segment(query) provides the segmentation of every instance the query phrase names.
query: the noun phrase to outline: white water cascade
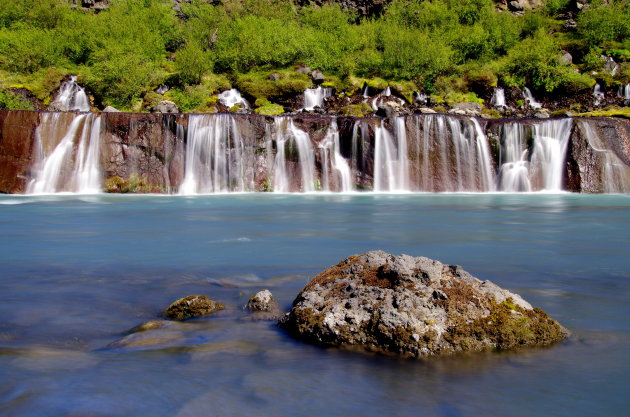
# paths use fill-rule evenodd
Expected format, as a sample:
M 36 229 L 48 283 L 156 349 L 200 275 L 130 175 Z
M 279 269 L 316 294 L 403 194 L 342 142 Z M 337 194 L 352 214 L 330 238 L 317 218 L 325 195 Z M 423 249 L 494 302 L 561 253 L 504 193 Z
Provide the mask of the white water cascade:
M 90 105 L 89 100 L 83 88 L 77 84 L 77 76 L 71 76 L 68 80 L 63 82 L 57 95 L 50 106 L 53 109 L 59 111 L 77 111 L 86 112 L 90 111 Z
M 494 88 L 493 95 L 491 99 L 491 105 L 496 108 L 503 109 L 507 106 L 506 105 L 504 89 L 499 87 L 495 87 L 497 88 Z
M 374 191 L 381 192 L 394 192 L 409 191 L 408 181 L 409 175 L 409 166 L 406 131 L 404 119 L 397 116 L 394 120 L 396 139 L 397 144 L 394 144 L 394 139 L 387 129 L 381 124 L 375 128 L 374 169 Z
M 523 96 L 527 105 L 534 109 L 540 109 L 542 106 L 542 104 L 538 102 L 534 99 L 533 95 L 529 89 L 529 88 L 525 87 L 523 92 Z
M 34 175 L 27 188 L 27 192 L 34 194 L 68 192 L 88 194 L 100 193 L 102 189 L 102 175 L 100 170 L 99 155 L 101 124 L 101 117 L 91 114 L 85 114 L 74 116 L 69 126 L 64 122 L 66 118 L 62 113 L 44 113 L 42 117 L 42 121 L 36 132 L 36 163 L 34 167 Z
M 324 103 L 324 99 L 332 95 L 332 88 L 323 88 L 319 86 L 314 89 L 306 89 L 304 93 L 304 105 L 303 109 L 309 111 L 313 110 L 317 107 L 323 108 Z
M 299 165 L 300 180 L 300 188 L 302 192 L 310 192 L 315 191 L 316 186 L 315 175 L 315 165 L 314 150 L 310 137 L 308 133 L 296 127 L 294 121 L 289 118 L 275 118 L 275 136 L 277 151 L 273 167 L 273 190 L 279 192 L 287 192 L 291 191 L 290 171 L 287 166 L 288 162 L 287 151 L 288 150 L 292 160 L 297 152 L 297 161 L 290 161 L 295 162 Z
M 239 104 L 242 109 L 249 109 L 250 107 L 249 103 L 241 96 L 240 92 L 236 89 L 231 89 L 223 92 L 218 95 L 218 98 L 224 106 L 225 106 L 230 110 L 234 105 Z
M 605 95 L 601 88 L 600 84 L 595 84 L 592 95 L 594 98 L 593 103 L 596 107 L 597 106 L 601 105 L 605 98 Z
M 334 173 L 338 191 L 343 192 L 349 192 L 353 190 L 351 168 L 346 160 L 341 154 L 341 150 L 337 122 L 333 121 L 330 126 L 323 141 L 319 145 L 322 162 L 322 187 L 323 191 L 332 191 L 331 184 L 331 175 L 329 165 Z
M 630 83 L 629 83 L 624 86 L 619 86 L 618 93 L 618 97 L 623 99 L 626 100 L 630 100 Z
M 232 191 L 241 192 L 253 188 L 253 178 L 250 170 L 245 169 L 254 156 L 246 151 L 235 118 L 225 115 L 191 115 L 188 124 L 188 145 L 186 149 L 184 179 L 179 189 L 179 193 L 185 195 L 228 192 Z
M 536 191 L 541 190 L 555 192 L 562 190 L 563 179 L 568 141 L 571 134 L 572 120 L 568 119 L 551 120 L 529 126 L 524 124 L 513 123 L 504 125 L 501 141 L 501 149 L 499 181 L 499 190 L 510 192 Z

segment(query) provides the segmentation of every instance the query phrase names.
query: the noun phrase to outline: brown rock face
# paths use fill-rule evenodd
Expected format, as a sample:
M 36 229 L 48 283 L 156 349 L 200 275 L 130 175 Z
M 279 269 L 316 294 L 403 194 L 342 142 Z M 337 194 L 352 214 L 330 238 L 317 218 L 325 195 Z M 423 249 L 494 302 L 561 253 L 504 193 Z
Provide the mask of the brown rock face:
M 352 256 L 316 276 L 297 297 L 290 312 L 280 320 L 280 325 L 298 338 L 320 345 L 349 347 L 409 357 L 422 357 L 466 351 L 477 351 L 495 349 L 503 350 L 529 346 L 547 346 L 564 339 L 569 332 L 541 310 L 534 308 L 518 295 L 505 290 L 490 282 L 477 280 L 459 266 L 447 265 L 424 257 L 394 256 L 381 251 L 373 251 L 364 254 Z
M 35 130 L 39 123 L 39 113 L 26 111 L 0 111 L 0 193 L 20 193 L 25 191 L 30 169 L 32 163 L 33 145 L 35 137 Z
M 175 301 L 163 312 L 169 318 L 175 320 L 182 320 L 207 315 L 225 308 L 223 304 L 215 301 L 204 295 L 191 295 Z

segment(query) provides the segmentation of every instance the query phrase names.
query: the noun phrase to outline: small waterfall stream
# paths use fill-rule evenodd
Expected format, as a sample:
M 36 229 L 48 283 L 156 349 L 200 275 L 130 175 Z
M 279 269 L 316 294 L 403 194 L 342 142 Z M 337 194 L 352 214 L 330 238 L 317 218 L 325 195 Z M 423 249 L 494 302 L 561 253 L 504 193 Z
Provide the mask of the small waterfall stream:
M 323 108 L 324 103 L 324 99 L 332 95 L 332 88 L 323 88 L 319 86 L 314 89 L 306 89 L 304 93 L 304 105 L 303 109 L 309 111 L 313 110 L 317 107 Z
M 77 77 L 72 75 L 69 79 L 63 82 L 57 95 L 50 105 L 51 109 L 59 111 L 74 111 L 89 112 L 91 108 L 87 95 L 82 87 L 77 84 Z

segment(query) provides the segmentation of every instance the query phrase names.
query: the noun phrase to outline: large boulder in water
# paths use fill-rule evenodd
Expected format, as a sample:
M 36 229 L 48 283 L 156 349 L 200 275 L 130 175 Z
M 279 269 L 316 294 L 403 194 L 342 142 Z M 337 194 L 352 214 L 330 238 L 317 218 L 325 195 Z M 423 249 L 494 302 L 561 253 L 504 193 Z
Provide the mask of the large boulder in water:
M 477 279 L 458 266 L 444 264 L 424 257 L 394 256 L 379 250 L 352 256 L 316 276 L 298 295 L 290 312 L 281 319 L 280 325 L 298 338 L 324 346 L 343 346 L 410 357 L 421 357 L 465 351 L 475 351 L 549 345 L 564 339 L 569 333 L 542 310 L 534 308 L 518 295 L 505 290 L 490 282 Z

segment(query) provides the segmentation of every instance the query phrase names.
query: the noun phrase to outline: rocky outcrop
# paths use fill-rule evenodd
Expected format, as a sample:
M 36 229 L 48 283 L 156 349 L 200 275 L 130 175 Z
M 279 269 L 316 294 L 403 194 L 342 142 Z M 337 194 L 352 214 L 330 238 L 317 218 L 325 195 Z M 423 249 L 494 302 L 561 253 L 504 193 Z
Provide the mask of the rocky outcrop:
M 181 320 L 208 315 L 225 308 L 223 304 L 215 301 L 204 295 L 191 295 L 177 300 L 167 307 L 164 312 L 165 316 L 173 320 Z
M 324 271 L 311 280 L 294 301 L 291 311 L 280 321 L 280 325 L 297 338 L 324 346 L 339 346 L 411 357 L 422 357 L 460 352 L 497 349 L 502 350 L 530 346 L 547 346 L 567 338 L 568 331 L 541 310 L 534 308 L 519 296 L 492 283 L 475 278 L 458 266 L 444 264 L 424 257 L 394 256 L 382 251 L 373 251 L 352 256 Z
M 30 176 L 30 170 L 33 160 L 33 147 L 36 129 L 39 124 L 39 115 L 37 112 L 19 111 L 0 111 L 0 193 L 22 193 L 26 191 L 26 186 Z

